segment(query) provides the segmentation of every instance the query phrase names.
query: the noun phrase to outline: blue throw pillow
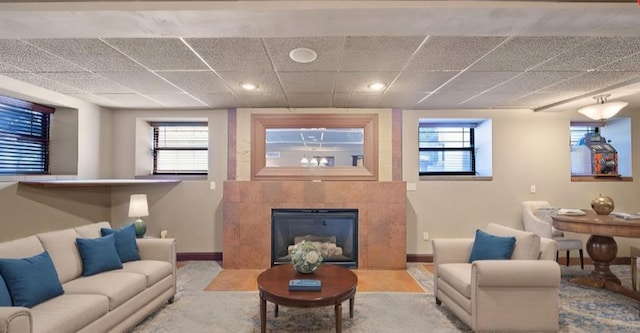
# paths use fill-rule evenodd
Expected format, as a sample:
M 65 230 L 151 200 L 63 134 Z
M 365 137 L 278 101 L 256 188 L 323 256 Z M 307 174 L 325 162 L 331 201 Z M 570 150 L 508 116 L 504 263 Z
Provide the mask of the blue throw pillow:
M 0 259 L 0 274 L 4 279 L 10 294 L 13 306 L 32 307 L 47 300 L 63 294 L 64 292 L 54 265 L 47 251 L 35 256 L 21 259 L 12 259 L 6 258 Z
M 101 232 L 102 236 L 113 234 L 115 238 L 115 245 L 119 256 L 122 263 L 131 261 L 140 260 L 140 258 L 136 241 L 135 227 L 132 223 L 119 229 L 101 228 Z
M 515 248 L 516 238 L 512 236 L 506 237 L 497 236 L 486 233 L 478 229 L 476 233 L 474 242 L 469 260 L 470 263 L 476 260 L 506 260 L 511 258 L 514 248 Z
M 115 239 L 114 234 L 94 239 L 77 238 L 76 241 L 77 245 L 83 264 L 82 276 L 90 276 L 102 272 L 122 268 L 122 264 L 118 255 L 115 244 Z
M 12 302 L 10 294 L 4 278 L 0 275 L 0 306 L 12 306 Z

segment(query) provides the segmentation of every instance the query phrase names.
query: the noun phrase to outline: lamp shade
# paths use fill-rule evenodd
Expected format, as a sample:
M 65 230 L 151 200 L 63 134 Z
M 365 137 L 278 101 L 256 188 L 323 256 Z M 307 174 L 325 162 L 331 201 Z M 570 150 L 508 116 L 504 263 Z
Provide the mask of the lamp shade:
M 149 214 L 147 200 L 147 194 L 132 194 L 130 197 L 129 213 L 128 214 L 129 217 L 141 217 L 148 216 Z
M 578 112 L 592 119 L 597 120 L 603 120 L 608 119 L 612 117 L 616 114 L 623 108 L 629 104 L 626 102 L 604 102 L 584 107 L 579 109 Z

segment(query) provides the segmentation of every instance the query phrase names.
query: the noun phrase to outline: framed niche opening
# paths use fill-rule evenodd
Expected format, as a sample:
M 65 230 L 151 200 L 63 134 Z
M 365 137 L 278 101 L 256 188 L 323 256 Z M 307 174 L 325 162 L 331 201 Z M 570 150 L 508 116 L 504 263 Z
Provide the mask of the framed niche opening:
M 255 114 L 252 116 L 251 161 L 251 180 L 355 180 L 378 181 L 378 116 L 373 114 Z M 354 145 L 348 149 L 343 146 Z

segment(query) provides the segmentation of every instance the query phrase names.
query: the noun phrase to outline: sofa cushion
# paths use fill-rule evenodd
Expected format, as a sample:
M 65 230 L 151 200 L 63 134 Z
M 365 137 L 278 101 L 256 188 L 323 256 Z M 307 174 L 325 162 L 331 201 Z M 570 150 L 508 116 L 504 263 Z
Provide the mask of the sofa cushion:
M 82 271 L 82 262 L 75 241 L 79 235 L 72 229 L 61 230 L 37 234 L 45 250 L 50 254 L 62 283 L 79 277 Z
M 467 298 L 471 298 L 471 277 L 472 265 L 468 263 L 450 263 L 438 265 L 437 270 L 438 277 L 446 282 Z
M 511 259 L 534 260 L 538 260 L 540 253 L 540 237 L 536 234 L 532 232 L 528 232 L 492 223 L 489 223 L 484 231 L 491 234 L 499 236 L 514 236 L 516 239 L 515 247 L 512 254 Z
M 120 270 L 114 270 L 86 277 L 82 277 L 68 282 L 63 285 L 66 294 L 95 294 L 107 296 L 109 300 L 109 309 L 112 310 L 129 300 L 136 295 L 146 289 L 146 277 L 140 274 L 127 272 Z
M 74 229 L 78 234 L 82 238 L 97 238 L 102 236 L 100 230 L 103 228 L 111 228 L 110 222 L 106 221 L 97 222 L 76 227 Z
M 12 306 L 12 302 L 10 294 L 7 286 L 1 274 L 0 277 L 0 306 Z
M 478 260 L 507 260 L 511 258 L 515 246 L 516 238 L 512 236 L 504 236 L 506 237 L 497 236 L 486 233 L 479 229 L 477 229 L 474 242 L 468 262 L 472 262 Z
M 41 242 L 38 237 L 34 235 L 35 236 L 31 236 L 1 243 L 0 244 L 0 258 L 21 258 L 30 257 L 41 253 L 45 250 Z
M 173 266 L 169 263 L 164 261 L 150 260 L 143 260 L 139 261 L 134 261 L 123 264 L 123 271 L 128 272 L 137 273 L 145 276 L 147 280 L 147 288 L 153 285 L 167 276 L 171 275 L 173 272 Z
M 88 276 L 115 269 L 119 269 L 122 268 L 122 264 L 118 255 L 115 244 L 115 236 L 112 234 L 103 237 L 91 239 L 81 238 L 77 238 L 76 242 L 83 262 L 83 276 Z
M 101 232 L 102 236 L 113 234 L 115 238 L 115 243 L 118 254 L 122 263 L 131 261 L 140 260 L 136 239 L 135 227 L 132 223 L 119 229 L 101 228 Z
M 8 258 L 0 259 L 0 273 L 4 278 L 11 296 L 13 306 L 32 307 L 37 304 L 60 295 L 64 292 L 58 277 L 56 270 L 48 253 L 45 251 L 35 256 L 21 259 Z
M 65 294 L 39 304 L 30 310 L 32 315 L 33 325 L 33 332 L 46 332 L 67 333 L 76 332 L 98 319 L 107 313 L 109 308 L 109 302 L 107 297 L 103 295 L 93 294 Z

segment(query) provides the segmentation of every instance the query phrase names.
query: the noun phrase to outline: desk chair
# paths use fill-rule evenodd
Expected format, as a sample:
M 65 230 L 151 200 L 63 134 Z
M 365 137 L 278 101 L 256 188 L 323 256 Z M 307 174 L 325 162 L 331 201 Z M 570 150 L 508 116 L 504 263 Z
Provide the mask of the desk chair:
M 566 251 L 566 266 L 569 266 L 570 258 L 570 251 L 575 249 L 579 251 L 581 269 L 584 269 L 583 246 L 582 241 L 578 239 L 569 239 L 565 238 L 563 232 L 554 228 L 550 215 L 556 210 L 539 208 L 554 208 L 546 201 L 523 201 L 522 207 L 523 224 L 526 231 L 537 233 L 542 238 L 550 238 L 556 241 L 558 248 L 556 255 L 556 261 L 558 261 L 560 251 Z

